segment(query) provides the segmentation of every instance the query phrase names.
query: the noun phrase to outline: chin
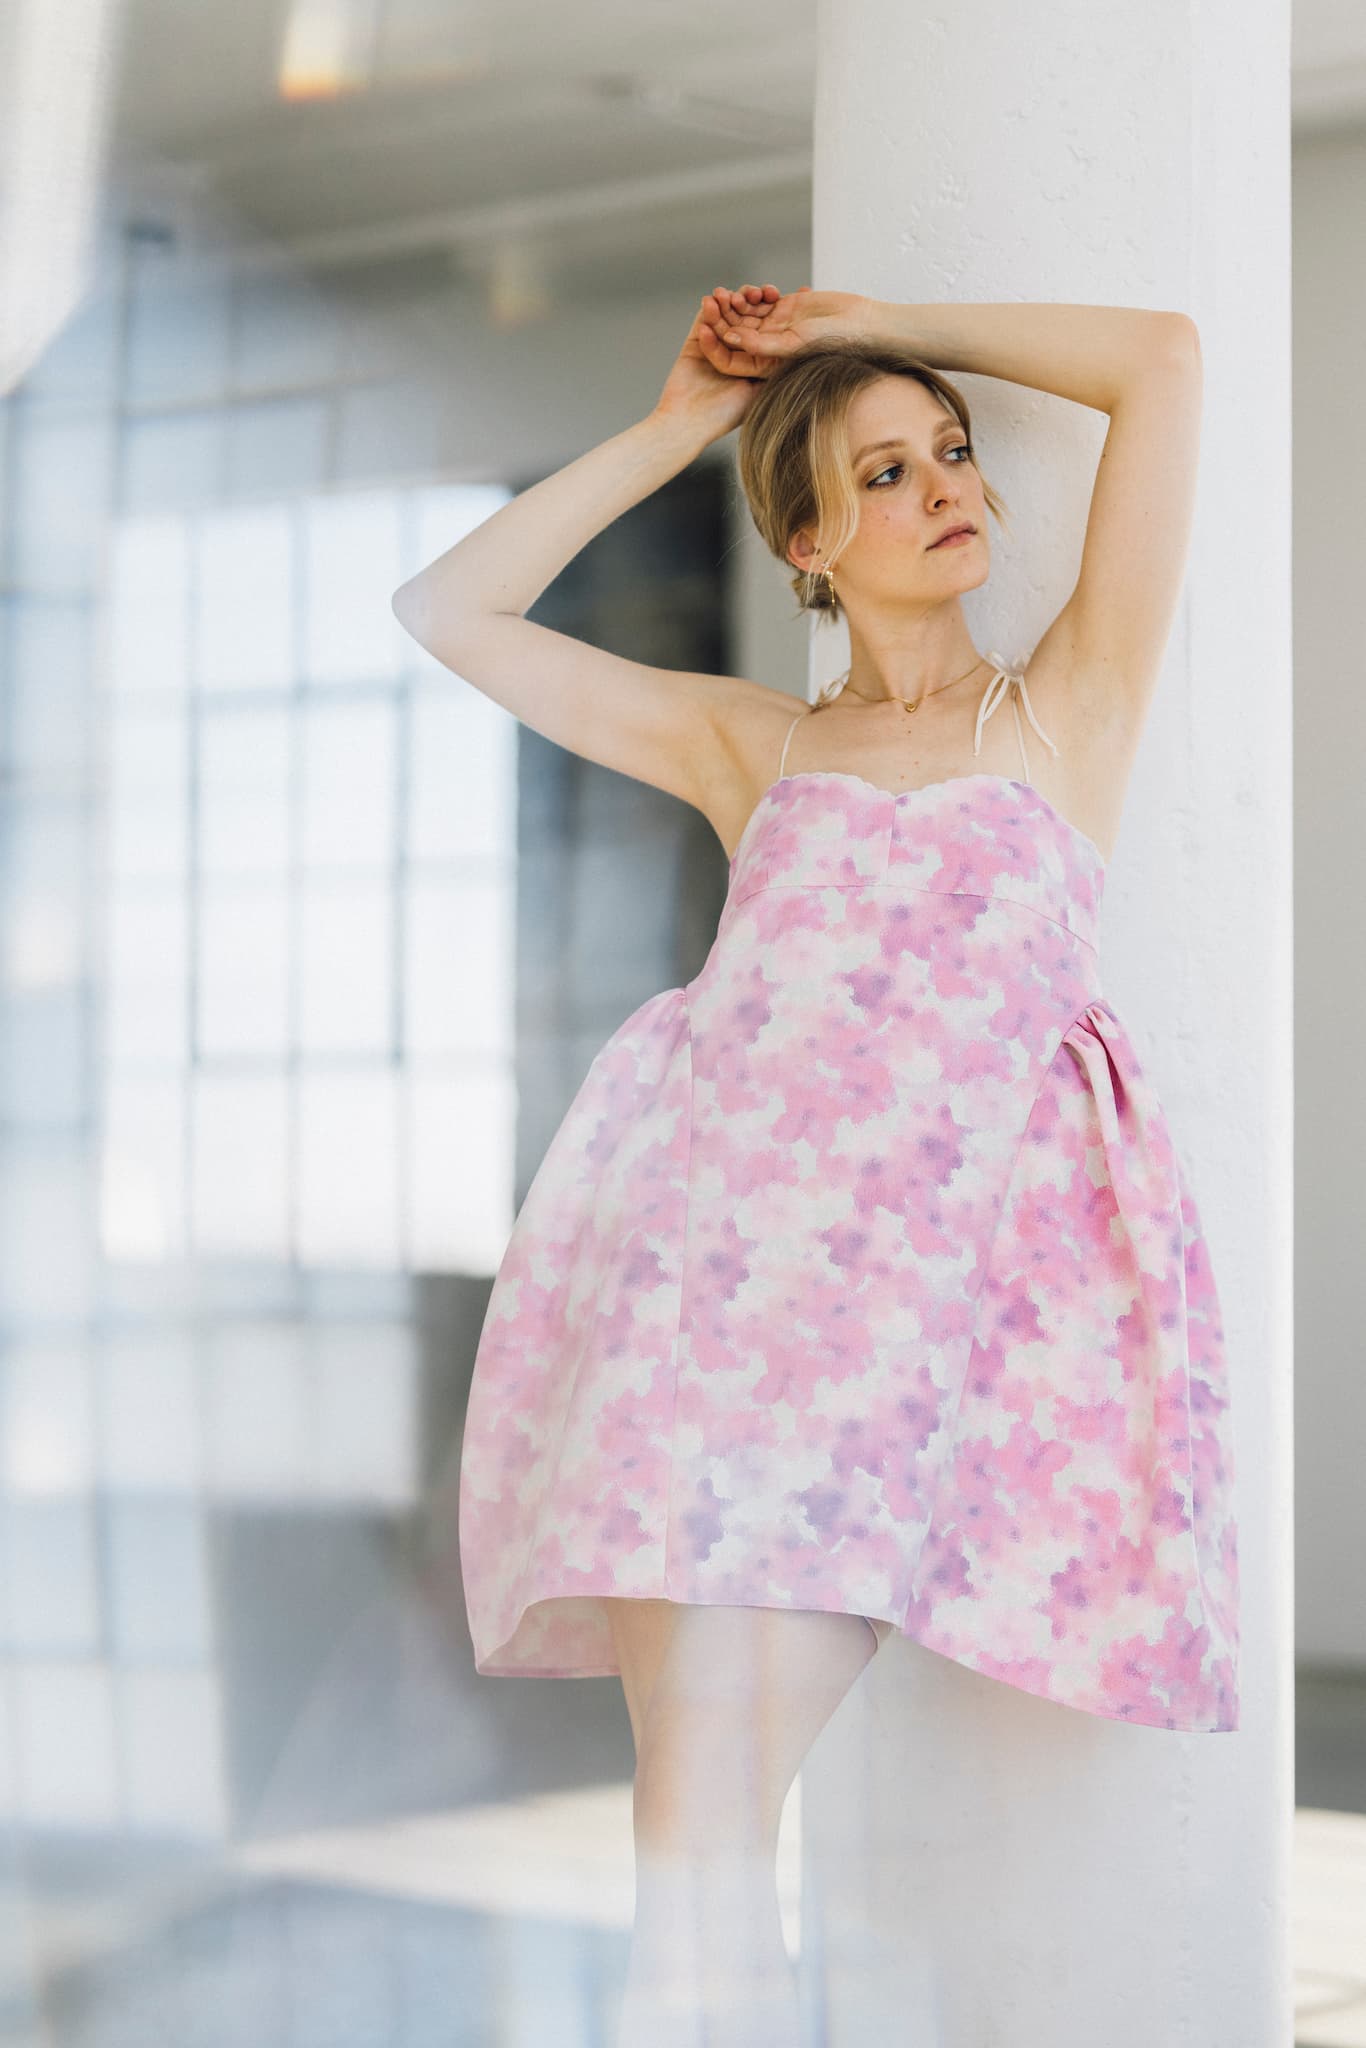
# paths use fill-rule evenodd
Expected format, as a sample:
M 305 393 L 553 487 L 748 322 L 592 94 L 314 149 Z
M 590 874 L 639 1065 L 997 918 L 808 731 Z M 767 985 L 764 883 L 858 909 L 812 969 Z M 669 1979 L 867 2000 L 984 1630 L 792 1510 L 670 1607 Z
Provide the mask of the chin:
M 975 559 L 961 563 L 961 574 L 956 579 L 963 588 L 974 588 L 985 582 L 989 574 L 989 562 L 984 561 L 978 553 Z M 947 551 L 951 553 L 965 555 L 970 551 L 965 549 Z

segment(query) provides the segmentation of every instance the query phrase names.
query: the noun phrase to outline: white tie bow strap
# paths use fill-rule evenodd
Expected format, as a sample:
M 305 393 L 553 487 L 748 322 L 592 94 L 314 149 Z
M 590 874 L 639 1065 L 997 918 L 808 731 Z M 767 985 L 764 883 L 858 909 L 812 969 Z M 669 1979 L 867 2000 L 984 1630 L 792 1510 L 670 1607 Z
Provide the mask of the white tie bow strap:
M 995 666 L 996 672 L 981 699 L 977 716 L 974 740 L 974 756 L 980 752 L 981 734 L 984 723 L 1008 693 L 1012 684 L 1016 686 L 1031 725 L 1056 757 L 1060 750 L 1040 725 L 1029 698 L 1022 669 L 1011 669 L 995 650 L 987 650 L 987 657 Z

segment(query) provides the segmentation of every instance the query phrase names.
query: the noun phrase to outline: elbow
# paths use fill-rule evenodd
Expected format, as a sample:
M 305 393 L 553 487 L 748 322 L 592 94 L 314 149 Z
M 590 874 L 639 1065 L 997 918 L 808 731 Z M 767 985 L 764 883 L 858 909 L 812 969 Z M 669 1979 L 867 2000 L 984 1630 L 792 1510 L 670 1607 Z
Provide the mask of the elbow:
M 1175 357 L 1199 363 L 1201 359 L 1201 342 L 1199 328 L 1194 319 L 1181 311 L 1170 311 L 1164 317 L 1164 328 L 1163 332 L 1164 352 Z
M 439 658 L 448 659 L 454 650 L 467 644 L 471 636 L 489 617 L 522 616 L 518 613 L 501 614 L 447 589 L 436 592 L 420 573 L 393 590 L 390 601 L 392 613 L 401 627 L 427 651 L 436 654 L 439 646 Z
M 421 605 L 414 578 L 395 589 L 391 598 L 391 608 L 395 618 L 403 629 L 416 638 L 420 638 L 419 623 L 421 612 Z
M 1153 311 L 1146 314 L 1139 346 L 1127 364 L 1113 398 L 1117 402 L 1122 401 L 1129 389 L 1150 387 L 1155 381 L 1167 387 L 1175 381 L 1182 387 L 1193 384 L 1198 388 L 1204 379 L 1199 329 L 1195 321 L 1185 314 L 1177 311 Z

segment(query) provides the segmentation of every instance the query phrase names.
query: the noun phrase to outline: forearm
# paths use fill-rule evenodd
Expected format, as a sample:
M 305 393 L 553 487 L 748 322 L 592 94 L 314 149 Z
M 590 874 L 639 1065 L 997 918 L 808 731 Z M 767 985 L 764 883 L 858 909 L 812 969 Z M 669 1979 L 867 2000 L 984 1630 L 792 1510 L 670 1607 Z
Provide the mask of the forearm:
M 695 426 L 651 413 L 517 495 L 399 588 L 392 605 L 402 624 L 420 640 L 437 620 L 448 640 L 462 617 L 498 612 L 522 616 L 556 575 L 607 525 L 686 467 L 708 443 Z
M 899 339 L 935 368 L 984 374 L 1053 393 L 1109 413 L 1133 379 L 1146 374 L 1155 362 L 1198 350 L 1198 331 L 1185 314 L 1120 307 L 1031 302 L 906 304 L 875 300 L 870 302 L 869 327 L 875 338 Z

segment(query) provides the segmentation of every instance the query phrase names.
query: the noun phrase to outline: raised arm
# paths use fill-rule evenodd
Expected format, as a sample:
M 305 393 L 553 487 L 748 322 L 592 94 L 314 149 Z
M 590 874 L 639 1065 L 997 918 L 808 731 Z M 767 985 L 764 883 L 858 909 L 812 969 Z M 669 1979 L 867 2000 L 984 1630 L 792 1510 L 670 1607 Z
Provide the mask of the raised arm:
M 728 350 L 715 339 L 718 303 L 708 294 L 652 412 L 516 496 L 393 593 L 393 611 L 405 629 L 439 660 L 530 727 L 576 754 L 668 791 L 705 809 L 718 771 L 720 751 L 713 738 L 717 706 L 730 687 L 753 689 L 736 679 L 656 668 L 622 658 L 526 619 L 523 614 L 567 563 L 601 530 L 688 465 L 704 448 L 739 423 L 758 386 L 744 372 L 759 368 L 743 350 Z
M 1034 649 L 1029 683 L 1046 723 L 1045 702 L 1055 695 L 1060 718 L 1097 745 L 1096 771 L 1122 777 L 1136 744 L 1165 651 L 1185 571 L 1198 470 L 1203 382 L 1199 332 L 1191 318 L 1176 311 L 1051 303 L 899 306 L 872 302 L 871 326 L 909 341 L 935 367 L 988 374 L 1053 392 L 1109 415 L 1094 482 L 1080 563 L 1072 593 Z
M 1198 467 L 1203 376 L 1198 328 L 1180 311 L 1063 303 L 901 303 L 805 287 L 770 304 L 754 304 L 721 325 L 763 360 L 774 360 L 825 334 L 897 340 L 936 369 L 989 375 L 1058 394 L 1109 416 L 1094 483 L 1079 570 L 1070 597 L 1036 645 L 1028 667 L 1029 687 L 1047 729 L 1057 734 L 1071 765 L 1066 772 L 1078 796 L 1097 819 L 1118 815 L 1120 795 L 1164 653 L 1185 569 Z

